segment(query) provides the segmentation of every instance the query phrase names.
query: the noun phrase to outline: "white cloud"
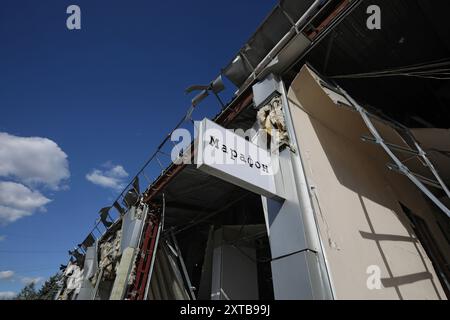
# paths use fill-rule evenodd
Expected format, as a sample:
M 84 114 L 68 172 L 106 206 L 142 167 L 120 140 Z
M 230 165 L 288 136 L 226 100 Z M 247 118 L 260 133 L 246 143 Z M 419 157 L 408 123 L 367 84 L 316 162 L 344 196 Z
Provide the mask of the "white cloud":
M 15 298 L 16 294 L 15 292 L 9 291 L 0 291 L 0 300 L 13 300 L 11 299 Z
M 37 191 L 33 191 L 27 187 L 21 184 L 13 182 L 0 181 L 0 223 L 3 224 L 13 222 L 20 218 L 31 215 L 37 210 L 45 210 L 44 206 L 50 202 L 51 200 L 47 198 Z
M 5 178 L 11 181 L 0 180 L 0 224 L 13 222 L 20 218 L 31 215 L 37 210 L 44 211 L 45 205 L 52 201 L 35 189 L 39 187 L 45 187 L 55 190 L 67 189 L 66 181 L 70 177 L 67 156 L 55 142 L 46 138 L 36 137 L 20 137 L 0 132 L 0 178 Z M 5 238 L 0 236 L 0 241 Z
M 14 275 L 15 274 L 14 271 L 8 270 L 4 271 L 0 271 L 0 280 L 7 280 L 11 279 Z
M 128 175 L 123 166 L 119 165 L 114 165 L 106 164 L 108 168 L 104 170 L 94 169 L 86 175 L 86 179 L 91 182 L 97 185 L 107 188 L 118 190 L 122 189 L 125 185 L 124 180 Z
M 4 235 L 0 235 L 0 242 L 5 240 L 6 238 L 6 236 Z
M 32 283 L 36 284 L 44 280 L 43 279 L 42 277 L 23 277 L 22 276 L 21 281 L 24 285 L 28 285 Z
M 0 177 L 14 178 L 23 183 L 30 185 L 41 184 L 49 187 L 55 190 L 59 189 L 61 183 L 70 177 L 67 156 L 55 142 L 46 138 L 36 137 L 20 137 L 0 132 Z

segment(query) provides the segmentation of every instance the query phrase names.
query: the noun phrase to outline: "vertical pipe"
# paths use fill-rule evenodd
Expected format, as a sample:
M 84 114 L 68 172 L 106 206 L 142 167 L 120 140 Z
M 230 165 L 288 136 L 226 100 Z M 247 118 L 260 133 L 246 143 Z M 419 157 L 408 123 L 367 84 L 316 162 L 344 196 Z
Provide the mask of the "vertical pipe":
M 294 125 L 290 111 L 290 106 L 287 97 L 287 92 L 283 81 L 280 80 L 279 85 L 283 103 L 286 127 L 290 138 L 296 149 L 297 149 L 295 153 L 291 153 L 291 159 L 293 159 L 293 163 L 294 179 L 297 186 L 299 202 L 302 208 L 301 213 L 303 218 L 306 236 L 310 246 L 316 249 L 318 253 L 321 277 L 320 278 L 321 283 L 316 283 L 322 288 L 323 298 L 334 299 L 335 295 L 334 290 L 329 272 L 326 258 L 315 215 L 310 192 L 304 169 L 304 166 L 300 155 L 299 148 Z

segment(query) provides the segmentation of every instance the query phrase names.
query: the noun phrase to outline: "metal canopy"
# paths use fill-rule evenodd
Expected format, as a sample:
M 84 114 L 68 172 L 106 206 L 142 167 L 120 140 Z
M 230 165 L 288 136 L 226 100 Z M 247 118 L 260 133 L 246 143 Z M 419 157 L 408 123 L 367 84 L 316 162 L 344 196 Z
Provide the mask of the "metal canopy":
M 165 229 L 177 226 L 184 226 L 195 221 L 201 220 L 212 213 L 227 209 L 231 205 L 246 197 L 253 193 L 197 170 L 194 165 L 187 165 L 162 191 L 158 198 L 164 193 L 166 201 L 165 222 Z
M 282 0 L 271 12 L 269 15 L 245 44 L 233 59 L 223 70 L 223 74 L 239 88 L 251 74 L 256 66 L 262 61 L 271 50 L 294 25 L 313 3 L 313 0 Z

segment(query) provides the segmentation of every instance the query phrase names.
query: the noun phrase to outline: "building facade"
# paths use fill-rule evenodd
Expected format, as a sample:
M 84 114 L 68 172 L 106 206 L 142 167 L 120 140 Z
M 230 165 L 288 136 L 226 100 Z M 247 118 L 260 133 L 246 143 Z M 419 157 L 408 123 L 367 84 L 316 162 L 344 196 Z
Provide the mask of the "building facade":
M 450 63 L 450 38 L 440 16 L 450 6 L 444 3 L 433 5 L 421 0 L 370 1 L 330 0 L 306 1 L 283 0 L 277 5 L 246 44 L 222 71 L 220 76 L 226 77 L 238 88 L 232 101 L 222 107 L 210 126 L 241 143 L 244 166 L 237 166 L 239 147 L 225 143 L 201 130 L 185 146 L 174 145 L 168 137 L 114 203 L 100 210 L 96 237 L 94 229 L 71 255 L 68 265 L 63 267 L 64 285 L 57 299 L 136 299 L 140 300 L 183 299 L 231 300 L 236 299 L 447 299 L 450 292 L 450 194 L 447 186 L 450 181 L 449 83 L 444 74 Z M 218 95 L 223 87 L 219 76 L 192 100 L 192 107 L 183 121 L 190 125 L 192 111 L 207 94 Z M 233 161 L 223 164 L 198 162 L 209 144 Z M 177 154 L 165 167 L 158 157 L 165 148 Z M 163 167 L 154 179 L 148 179 L 146 173 L 153 164 Z M 379 17 L 382 29 L 369 24 Z M 203 124 L 193 123 L 204 129 L 208 127 L 206 119 Z M 415 24 L 407 23 L 413 16 Z

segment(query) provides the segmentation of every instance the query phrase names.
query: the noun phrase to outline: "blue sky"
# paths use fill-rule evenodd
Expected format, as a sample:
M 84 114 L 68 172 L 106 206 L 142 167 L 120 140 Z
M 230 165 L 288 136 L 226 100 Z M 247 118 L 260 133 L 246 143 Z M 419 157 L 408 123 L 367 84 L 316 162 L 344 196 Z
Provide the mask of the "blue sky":
M 178 1 L 44 0 L 2 0 L 0 7 L 0 295 L 19 291 L 28 280 L 46 278 L 58 271 L 59 264 L 68 261 L 67 251 L 83 240 L 93 225 L 99 208 L 110 204 L 122 183 L 128 182 L 168 132 L 186 112 L 191 98 L 182 92 L 188 85 L 211 81 L 247 40 L 277 1 L 249 0 L 210 1 L 202 0 Z M 71 3 L 81 7 L 81 30 L 66 29 L 66 9 Z M 217 102 L 210 98 L 198 107 L 217 112 Z M 227 81 L 226 101 L 235 88 Z

